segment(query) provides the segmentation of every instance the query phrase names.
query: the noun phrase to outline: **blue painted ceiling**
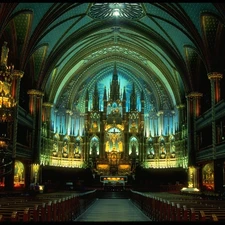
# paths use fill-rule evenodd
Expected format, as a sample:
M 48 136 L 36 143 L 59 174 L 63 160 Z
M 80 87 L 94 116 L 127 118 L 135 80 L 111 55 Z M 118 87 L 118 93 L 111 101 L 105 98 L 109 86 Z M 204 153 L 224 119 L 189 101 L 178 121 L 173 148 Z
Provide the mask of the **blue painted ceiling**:
M 215 54 L 212 49 L 216 47 L 221 38 L 218 31 L 224 23 L 224 3 L 185 3 L 181 2 L 171 3 L 121 3 L 120 7 L 112 3 L 90 3 L 86 2 L 64 3 L 24 2 L 26 3 L 0 3 L 0 17 L 1 21 L 0 32 L 0 42 L 7 41 L 10 52 L 9 58 L 18 68 L 26 72 L 22 81 L 24 89 L 36 89 L 44 91 L 44 101 L 52 103 L 58 108 L 84 110 L 84 99 L 87 89 L 91 95 L 97 81 L 101 97 L 105 86 L 109 87 L 115 61 L 122 89 L 124 86 L 129 96 L 134 82 L 139 96 L 143 89 L 146 104 L 145 109 L 146 114 L 152 110 L 172 109 L 176 106 L 184 103 L 186 94 L 192 91 L 202 91 L 201 82 L 207 79 L 207 73 L 217 69 L 224 70 L 223 66 L 214 67 L 215 63 L 211 55 Z M 113 10 L 117 7 L 120 13 L 118 17 L 113 16 Z M 199 61 L 202 66 L 197 66 Z M 209 50 L 208 46 L 213 46 Z

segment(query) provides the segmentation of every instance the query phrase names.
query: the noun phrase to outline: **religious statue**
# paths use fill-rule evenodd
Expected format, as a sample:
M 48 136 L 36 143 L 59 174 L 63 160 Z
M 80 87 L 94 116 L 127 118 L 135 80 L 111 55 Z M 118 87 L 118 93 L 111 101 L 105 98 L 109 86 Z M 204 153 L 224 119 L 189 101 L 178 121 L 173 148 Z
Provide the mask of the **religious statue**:
M 171 152 L 175 152 L 175 150 L 176 148 L 174 144 L 173 144 L 171 148 Z
M 175 150 L 176 148 L 174 144 L 173 144 L 171 148 L 171 157 L 174 158 L 175 156 Z
M 58 147 L 57 143 L 53 143 L 53 156 L 57 156 L 58 154 Z
M 74 153 L 77 154 L 79 154 L 79 147 L 76 145 Z
M 68 157 L 68 146 L 67 142 L 64 142 L 63 149 L 62 148 L 63 157 Z
M 111 139 L 114 146 L 117 140 L 117 135 L 118 134 L 114 133 L 111 135 Z
M 150 144 L 150 145 L 147 152 L 147 158 L 151 159 L 154 158 L 154 149 L 152 144 Z
M 164 144 L 161 144 L 160 150 L 161 148 L 161 154 L 165 154 L 166 152 Z
M 136 156 L 136 147 L 134 143 L 132 145 L 132 149 L 131 154 L 132 156 Z
M 97 154 L 97 147 L 95 142 L 92 146 L 92 155 L 95 157 Z
M 160 152 L 160 158 L 165 158 L 166 156 L 166 151 L 165 147 L 163 143 L 161 143 Z
M 75 158 L 80 158 L 80 148 L 78 142 L 75 146 L 74 153 Z

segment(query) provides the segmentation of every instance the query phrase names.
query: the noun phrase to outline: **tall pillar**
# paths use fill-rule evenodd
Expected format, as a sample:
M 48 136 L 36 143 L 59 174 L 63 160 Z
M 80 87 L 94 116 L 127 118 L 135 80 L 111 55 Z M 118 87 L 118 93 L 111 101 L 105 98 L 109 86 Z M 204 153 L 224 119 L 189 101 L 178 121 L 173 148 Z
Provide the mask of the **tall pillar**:
M 224 192 L 223 181 L 224 173 L 223 175 L 224 171 L 223 172 L 224 168 L 224 160 L 222 159 L 215 159 L 214 162 L 214 187 L 214 191 L 218 193 L 219 191 L 220 193 Z
M 27 93 L 29 96 L 29 106 L 30 114 L 32 115 L 33 119 L 33 136 L 32 140 L 33 158 L 33 169 L 32 180 L 39 181 L 39 179 L 38 175 L 40 175 L 39 171 L 37 171 L 37 167 L 39 170 L 40 160 L 41 142 L 41 138 L 42 118 L 42 104 L 44 93 L 38 90 L 32 89 L 33 90 L 29 90 Z
M 212 141 L 213 153 L 213 157 L 215 160 L 216 148 L 216 129 L 215 112 L 215 104 L 219 102 L 220 100 L 220 80 L 222 79 L 223 75 L 219 73 L 215 72 L 213 72 L 208 74 L 208 78 L 210 79 L 211 89 L 211 106 L 212 124 Z
M 41 159 L 41 165 L 44 165 L 49 162 L 50 152 L 50 148 L 51 150 L 52 146 L 50 146 L 49 138 L 52 136 L 53 130 L 53 128 L 54 130 L 52 122 L 53 118 L 51 118 L 51 110 L 53 106 L 54 105 L 48 102 L 44 102 L 42 105 L 42 124 L 45 130 L 45 134 L 43 134 L 41 138 L 43 138 L 42 150 L 41 154 L 42 154 L 48 157 Z
M 220 89 L 220 81 L 223 77 L 224 76 L 220 73 L 214 72 L 208 74 L 208 79 L 210 80 L 211 90 L 211 106 L 212 126 L 212 147 L 213 151 L 214 167 L 214 177 L 215 191 L 219 191 L 221 190 L 223 186 L 223 181 L 222 183 L 223 178 L 222 167 L 220 164 L 223 164 L 220 162 L 218 163 L 219 160 L 216 159 L 216 124 L 215 109 L 215 105 L 219 102 L 221 97 L 220 94 L 221 90 Z
M 17 138 L 18 120 L 18 104 L 16 104 L 14 109 L 13 116 L 13 134 L 12 151 L 12 164 L 13 168 L 12 179 L 12 184 L 14 187 L 14 168 L 16 156 L 16 150 Z M 20 84 L 21 78 L 22 78 L 24 74 L 22 71 L 14 70 L 13 75 L 12 73 L 13 78 L 12 85 L 12 96 L 15 100 L 15 102 L 19 102 Z
M 52 122 L 51 114 L 51 110 L 53 106 L 53 104 L 48 102 L 45 102 L 41 105 L 43 106 L 42 113 L 42 121 L 44 122 L 48 122 L 51 129 L 51 120 Z
M 195 164 L 195 158 L 196 140 L 196 134 L 195 121 L 196 117 L 200 115 L 200 98 L 202 97 L 202 93 L 195 92 L 191 92 L 186 96 L 187 100 L 187 121 L 188 139 L 188 165 L 190 166 L 194 166 Z
M 50 132 L 53 130 L 52 121 L 51 114 L 51 110 L 53 106 L 54 105 L 48 102 L 44 102 L 42 105 L 42 123 L 45 123 L 46 125 L 47 133 L 45 134 L 49 137 L 50 136 Z
M 179 104 L 181 105 L 177 105 L 178 113 L 178 130 L 181 131 L 181 127 L 184 123 L 185 119 L 185 112 L 184 114 L 185 105 L 183 104 Z

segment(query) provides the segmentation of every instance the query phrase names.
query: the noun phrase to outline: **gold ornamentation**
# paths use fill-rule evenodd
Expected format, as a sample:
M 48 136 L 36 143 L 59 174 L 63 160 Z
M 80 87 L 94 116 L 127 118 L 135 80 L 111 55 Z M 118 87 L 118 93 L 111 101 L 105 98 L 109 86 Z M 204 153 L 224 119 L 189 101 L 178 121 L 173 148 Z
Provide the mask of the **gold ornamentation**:
M 53 104 L 48 102 L 45 102 L 41 105 L 44 107 L 51 107 L 49 108 L 53 107 Z
M 201 97 L 204 95 L 202 93 L 196 92 L 192 92 L 190 93 L 185 97 L 190 98 L 196 98 Z
M 31 95 L 44 96 L 44 93 L 41 91 L 34 89 L 30 89 L 32 90 L 28 90 L 27 94 Z
M 208 79 L 211 79 L 209 80 L 214 79 L 222 79 L 223 77 L 224 76 L 220 73 L 216 72 L 212 72 L 208 74 Z
M 15 90 L 12 90 L 12 84 L 14 79 L 18 77 L 20 78 L 24 75 L 22 71 L 14 70 L 14 65 L 8 66 L 7 67 L 7 62 L 9 49 L 7 46 L 7 42 L 4 42 L 4 44 L 2 47 L 1 57 L 0 66 L 0 121 L 7 122 L 13 120 L 12 113 L 13 113 L 13 109 L 16 104 L 15 96 L 12 95 L 13 91 L 15 92 Z

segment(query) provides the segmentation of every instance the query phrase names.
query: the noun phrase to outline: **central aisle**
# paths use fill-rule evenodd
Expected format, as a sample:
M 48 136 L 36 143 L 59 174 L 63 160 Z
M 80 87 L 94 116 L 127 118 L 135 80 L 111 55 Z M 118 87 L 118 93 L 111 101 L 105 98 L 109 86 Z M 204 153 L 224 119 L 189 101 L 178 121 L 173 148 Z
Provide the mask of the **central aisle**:
M 147 221 L 151 221 L 141 210 L 132 203 L 130 199 L 96 199 L 96 201 L 82 214 L 77 218 L 73 221 L 90 222 L 124 222 L 133 221 L 137 222 Z

